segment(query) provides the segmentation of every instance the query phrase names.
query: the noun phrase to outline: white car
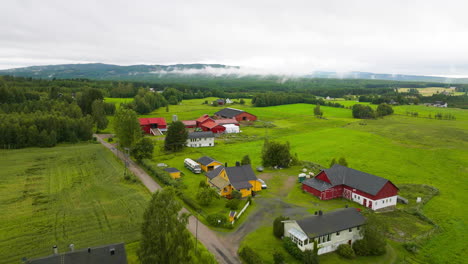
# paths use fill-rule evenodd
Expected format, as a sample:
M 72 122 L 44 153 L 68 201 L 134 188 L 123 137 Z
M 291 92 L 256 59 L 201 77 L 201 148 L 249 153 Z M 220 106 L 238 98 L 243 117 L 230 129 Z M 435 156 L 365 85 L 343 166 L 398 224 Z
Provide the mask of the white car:
M 262 189 L 266 189 L 267 187 L 266 183 L 264 183 L 266 182 L 261 179 L 257 179 L 257 181 L 261 183 L 261 185 Z

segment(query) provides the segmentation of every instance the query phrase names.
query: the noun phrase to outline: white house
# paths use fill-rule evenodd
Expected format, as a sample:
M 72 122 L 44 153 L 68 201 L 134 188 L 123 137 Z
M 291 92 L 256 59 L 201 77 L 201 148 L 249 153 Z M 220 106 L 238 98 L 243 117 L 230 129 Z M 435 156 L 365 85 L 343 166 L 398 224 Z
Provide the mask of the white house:
M 187 144 L 187 147 L 210 147 L 214 146 L 214 136 L 213 132 L 209 131 L 205 131 L 207 132 L 192 132 L 188 134 Z
M 365 219 L 357 208 L 345 208 L 344 209 L 340 209 L 324 214 L 320 211 L 315 215 L 299 220 L 289 220 L 283 221 L 284 225 L 284 236 L 289 237 L 302 251 L 314 249 L 314 241 L 317 241 L 319 255 L 334 251 L 342 244 L 347 244 L 351 245 L 357 240 L 362 239 L 361 228 L 365 221 Z
M 240 130 L 239 126 L 232 124 L 227 124 L 222 126 L 226 128 L 225 133 L 239 133 L 240 131 Z

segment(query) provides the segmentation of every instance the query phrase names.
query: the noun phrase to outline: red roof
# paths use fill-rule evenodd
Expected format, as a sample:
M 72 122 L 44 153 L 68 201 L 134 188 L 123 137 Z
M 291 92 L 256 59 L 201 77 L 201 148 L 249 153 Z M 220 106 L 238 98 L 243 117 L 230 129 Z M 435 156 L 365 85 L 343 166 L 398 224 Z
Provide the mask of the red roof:
M 196 119 L 196 122 L 200 122 L 201 123 L 207 120 L 208 119 L 212 119 L 209 117 L 210 116 L 206 114 L 200 117 L 201 118 Z
M 212 120 L 209 120 L 205 122 L 200 126 L 208 127 L 207 128 L 211 129 L 217 126 L 218 126 L 218 124 Z
M 194 120 L 185 120 L 181 121 L 185 126 L 196 126 L 196 121 Z
M 239 124 L 237 120 L 233 118 L 231 119 L 219 119 L 215 120 L 216 123 L 220 125 L 229 124 Z
M 164 118 L 139 118 L 140 125 L 146 125 L 157 124 L 163 126 L 167 125 L 166 124 L 166 122 Z

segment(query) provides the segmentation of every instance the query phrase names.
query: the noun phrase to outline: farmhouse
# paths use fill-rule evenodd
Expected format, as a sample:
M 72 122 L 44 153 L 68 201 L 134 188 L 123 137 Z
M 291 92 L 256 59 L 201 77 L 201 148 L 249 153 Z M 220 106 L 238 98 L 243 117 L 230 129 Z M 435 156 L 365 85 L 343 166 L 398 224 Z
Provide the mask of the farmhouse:
M 49 264 L 53 263 L 80 264 L 84 263 L 91 264 L 127 264 L 127 258 L 124 243 L 114 244 L 90 248 L 78 250 L 70 250 L 69 252 L 58 254 L 58 250 L 55 246 L 54 250 L 54 254 L 47 257 L 40 258 L 36 259 L 32 259 L 24 262 L 30 264 Z
M 322 170 L 316 177 L 302 181 L 302 189 L 316 196 L 322 200 L 329 200 L 334 198 L 343 197 L 357 203 L 374 210 L 395 206 L 397 202 L 398 188 L 389 180 L 343 166 L 336 164 L 329 169 Z
M 168 172 L 169 175 L 174 179 L 180 178 L 181 177 L 181 173 L 178 169 L 171 167 L 169 168 L 165 168 L 164 171 Z
M 342 244 L 347 244 L 351 245 L 357 240 L 362 239 L 362 235 L 360 233 L 361 226 L 365 223 L 365 219 L 357 208 L 343 208 L 325 214 L 320 211 L 315 215 L 299 220 L 289 220 L 283 221 L 284 225 L 284 236 L 290 238 L 302 251 L 314 249 L 314 241 L 317 242 L 319 255 L 334 251 Z
M 147 134 L 157 135 L 161 135 L 162 133 L 163 132 L 167 131 L 167 126 L 166 122 L 164 118 L 139 118 L 139 121 L 141 129 Z
M 198 163 L 200 164 L 202 171 L 208 172 L 213 170 L 217 167 L 222 165 L 223 164 L 215 160 L 210 157 L 206 156 L 205 156 L 198 159 L 197 162 Z
M 214 136 L 213 132 L 209 131 L 207 132 L 194 132 L 188 133 L 188 138 L 186 143 L 187 147 L 210 147 L 214 146 Z
M 237 190 L 241 193 L 243 197 L 251 196 L 253 191 L 261 191 L 261 184 L 258 180 L 250 165 L 241 165 L 237 162 L 235 167 L 231 167 L 219 166 L 213 170 L 206 173 L 207 181 L 210 186 L 216 188 L 221 196 L 230 196 L 233 189 Z
M 240 122 L 241 121 L 254 121 L 258 118 L 254 115 L 249 113 L 242 110 L 231 108 L 225 108 L 215 113 L 215 117 L 219 119 L 224 118 L 233 118 Z

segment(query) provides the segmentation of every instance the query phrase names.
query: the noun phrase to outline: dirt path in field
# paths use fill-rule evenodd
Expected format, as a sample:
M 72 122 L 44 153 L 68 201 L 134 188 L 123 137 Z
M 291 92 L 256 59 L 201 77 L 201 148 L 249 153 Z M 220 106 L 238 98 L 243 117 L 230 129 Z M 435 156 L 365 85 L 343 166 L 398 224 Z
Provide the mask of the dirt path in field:
M 240 261 L 237 255 L 237 251 L 239 243 L 235 243 L 219 236 L 218 232 L 216 232 L 210 229 L 202 223 L 198 221 L 195 216 L 190 216 L 189 220 L 188 229 L 194 236 L 197 236 L 199 241 L 214 255 L 219 263 L 233 264 L 240 263 Z M 126 158 L 125 154 L 121 151 L 117 149 L 114 145 L 107 142 L 103 139 L 110 137 L 110 135 L 96 134 L 95 136 L 99 142 L 107 148 L 125 163 L 126 162 L 129 170 L 137 177 L 138 177 L 145 186 L 152 192 L 161 189 L 161 186 L 157 183 L 137 164 L 130 159 Z M 189 212 L 187 209 L 183 208 L 182 212 Z

